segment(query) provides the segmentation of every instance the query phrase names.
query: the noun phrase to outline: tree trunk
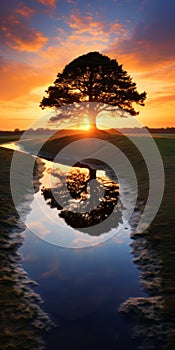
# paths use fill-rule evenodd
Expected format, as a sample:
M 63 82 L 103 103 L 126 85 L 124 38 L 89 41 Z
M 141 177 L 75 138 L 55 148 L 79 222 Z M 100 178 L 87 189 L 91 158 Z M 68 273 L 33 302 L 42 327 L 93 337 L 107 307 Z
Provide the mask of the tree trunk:
M 83 161 L 81 162 L 78 161 L 74 166 L 73 164 L 73 167 L 86 168 L 89 170 L 89 180 L 88 178 L 87 183 L 91 180 L 94 179 L 96 179 L 96 174 L 97 170 L 91 167 L 90 165 L 83 163 Z
M 90 130 L 93 131 L 97 131 L 98 129 L 96 125 L 96 118 L 98 113 L 97 112 L 95 109 L 94 105 L 95 104 L 91 103 L 89 109 L 89 114 L 90 126 Z
M 94 169 L 89 166 L 89 178 L 87 182 L 88 182 L 93 179 L 96 179 L 96 171 L 97 173 L 96 169 Z
M 98 129 L 96 125 L 96 123 L 90 123 L 90 130 L 93 131 L 97 131 Z

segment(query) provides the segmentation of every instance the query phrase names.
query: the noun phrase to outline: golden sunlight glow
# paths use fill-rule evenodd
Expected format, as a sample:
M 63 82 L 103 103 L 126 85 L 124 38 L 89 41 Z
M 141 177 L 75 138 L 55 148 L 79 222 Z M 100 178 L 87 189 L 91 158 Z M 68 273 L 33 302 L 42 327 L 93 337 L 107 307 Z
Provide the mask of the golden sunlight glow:
M 89 121 L 87 117 L 85 117 L 83 121 L 83 122 L 82 126 L 84 130 L 89 130 L 90 129 L 90 125 Z

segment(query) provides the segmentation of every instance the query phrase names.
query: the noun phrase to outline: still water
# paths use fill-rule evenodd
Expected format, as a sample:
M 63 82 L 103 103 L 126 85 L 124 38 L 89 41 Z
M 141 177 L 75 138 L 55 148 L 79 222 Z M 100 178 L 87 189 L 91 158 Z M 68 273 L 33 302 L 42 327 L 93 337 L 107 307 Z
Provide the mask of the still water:
M 86 232 L 74 228 L 67 224 L 64 219 L 60 217 L 58 208 L 50 206 L 43 196 L 42 189 L 48 187 L 48 176 L 51 165 L 49 161 L 43 160 L 45 167 L 41 178 L 39 191 L 35 194 L 30 206 L 30 210 L 26 217 L 26 226 L 24 243 L 19 250 L 23 257 L 23 266 L 29 277 L 39 283 L 35 290 L 40 295 L 43 301 L 42 308 L 48 315 L 55 325 L 44 337 L 47 350 L 65 349 L 107 349 L 135 350 L 138 346 L 132 338 L 132 323 L 119 313 L 118 309 L 122 302 L 130 297 L 145 296 L 144 292 L 139 287 L 139 273 L 132 261 L 132 256 L 130 252 L 130 227 L 127 223 L 119 229 L 111 226 L 108 232 L 104 232 L 98 236 L 90 235 Z M 98 173 L 97 179 L 106 175 L 105 170 Z M 14 149 L 16 144 L 11 144 L 5 146 Z M 83 236 L 87 246 L 81 244 Z M 62 166 L 62 173 L 67 170 Z M 56 178 L 52 176 L 52 184 Z M 55 242 L 57 235 L 59 240 Z

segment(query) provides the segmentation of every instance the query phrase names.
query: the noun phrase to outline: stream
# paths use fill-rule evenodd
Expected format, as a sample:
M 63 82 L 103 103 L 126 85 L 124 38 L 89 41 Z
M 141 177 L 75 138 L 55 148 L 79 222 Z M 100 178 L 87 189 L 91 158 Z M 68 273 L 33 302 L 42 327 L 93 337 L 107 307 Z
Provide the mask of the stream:
M 30 209 L 26 216 L 24 236 L 24 242 L 19 251 L 23 257 L 23 266 L 30 278 L 39 284 L 35 289 L 44 302 L 41 307 L 47 313 L 55 325 L 44 337 L 46 350 L 55 350 L 59 348 L 66 350 L 71 349 L 107 349 L 136 350 L 137 342 L 132 337 L 132 322 L 118 312 L 119 306 L 130 297 L 146 296 L 139 284 L 139 272 L 136 266 L 132 261 L 130 250 L 130 237 L 131 229 L 128 223 L 122 226 L 120 221 L 117 228 L 112 222 L 106 230 L 97 235 L 90 235 L 86 229 L 75 229 L 65 222 L 64 218 L 59 216 L 59 210 L 55 207 L 51 207 L 43 195 L 43 188 L 53 187 L 57 189 L 58 179 L 51 170 L 54 162 L 42 159 L 44 166 L 39 188 L 31 202 Z M 7 143 L 0 146 L 20 151 L 25 152 L 17 143 Z M 57 164 L 53 171 L 59 170 L 62 176 L 69 170 L 65 164 Z M 101 178 L 110 181 L 105 170 L 97 170 L 97 179 Z M 132 194 L 125 183 L 127 193 Z M 74 205 L 75 201 L 71 201 L 70 206 Z

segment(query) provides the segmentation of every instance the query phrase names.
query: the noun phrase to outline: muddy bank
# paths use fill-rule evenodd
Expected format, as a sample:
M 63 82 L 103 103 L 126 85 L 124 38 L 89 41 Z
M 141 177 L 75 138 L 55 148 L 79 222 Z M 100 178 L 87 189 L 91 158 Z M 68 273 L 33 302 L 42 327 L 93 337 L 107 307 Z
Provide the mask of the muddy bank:
M 0 293 L 1 297 L 0 316 L 1 320 L 0 327 L 0 349 L 34 349 L 39 350 L 43 348 L 42 335 L 44 330 L 48 329 L 51 324 L 49 318 L 40 307 L 41 299 L 39 295 L 34 292 L 34 286 L 37 284 L 29 278 L 22 266 L 22 256 L 18 253 L 18 249 L 23 243 L 24 238 L 22 233 L 25 228 L 24 224 L 20 220 L 19 216 L 14 206 L 10 189 L 10 167 L 13 151 L 6 149 L 0 148 L 0 161 L 2 165 L 0 191 L 0 223 L 1 227 L 0 244 L 0 262 L 1 266 L 0 273 Z M 20 196 L 29 210 L 30 199 L 30 194 L 25 185 L 21 183 Z M 35 171 L 35 189 L 37 190 L 42 170 L 36 164 Z M 31 157 L 21 153 L 20 158 L 22 163 L 25 157 Z
M 147 233 L 144 237 L 144 234 L 133 236 L 133 242 L 131 243 L 132 253 L 134 257 L 133 262 L 136 263 L 140 272 L 140 283 L 143 289 L 147 292 L 149 296 L 145 298 L 128 298 L 120 307 L 118 310 L 136 321 L 136 325 L 133 330 L 133 336 L 140 339 L 140 344 L 139 349 L 149 350 L 150 349 L 154 350 L 161 349 L 174 349 L 175 342 L 174 333 L 175 310 L 174 306 L 175 298 L 175 290 L 170 290 L 173 284 L 173 280 L 169 280 L 167 275 L 166 278 L 162 276 L 163 267 L 164 263 L 157 251 L 157 249 Z M 169 266 L 169 270 L 173 270 L 173 265 Z M 164 286 L 168 281 L 168 289 Z

